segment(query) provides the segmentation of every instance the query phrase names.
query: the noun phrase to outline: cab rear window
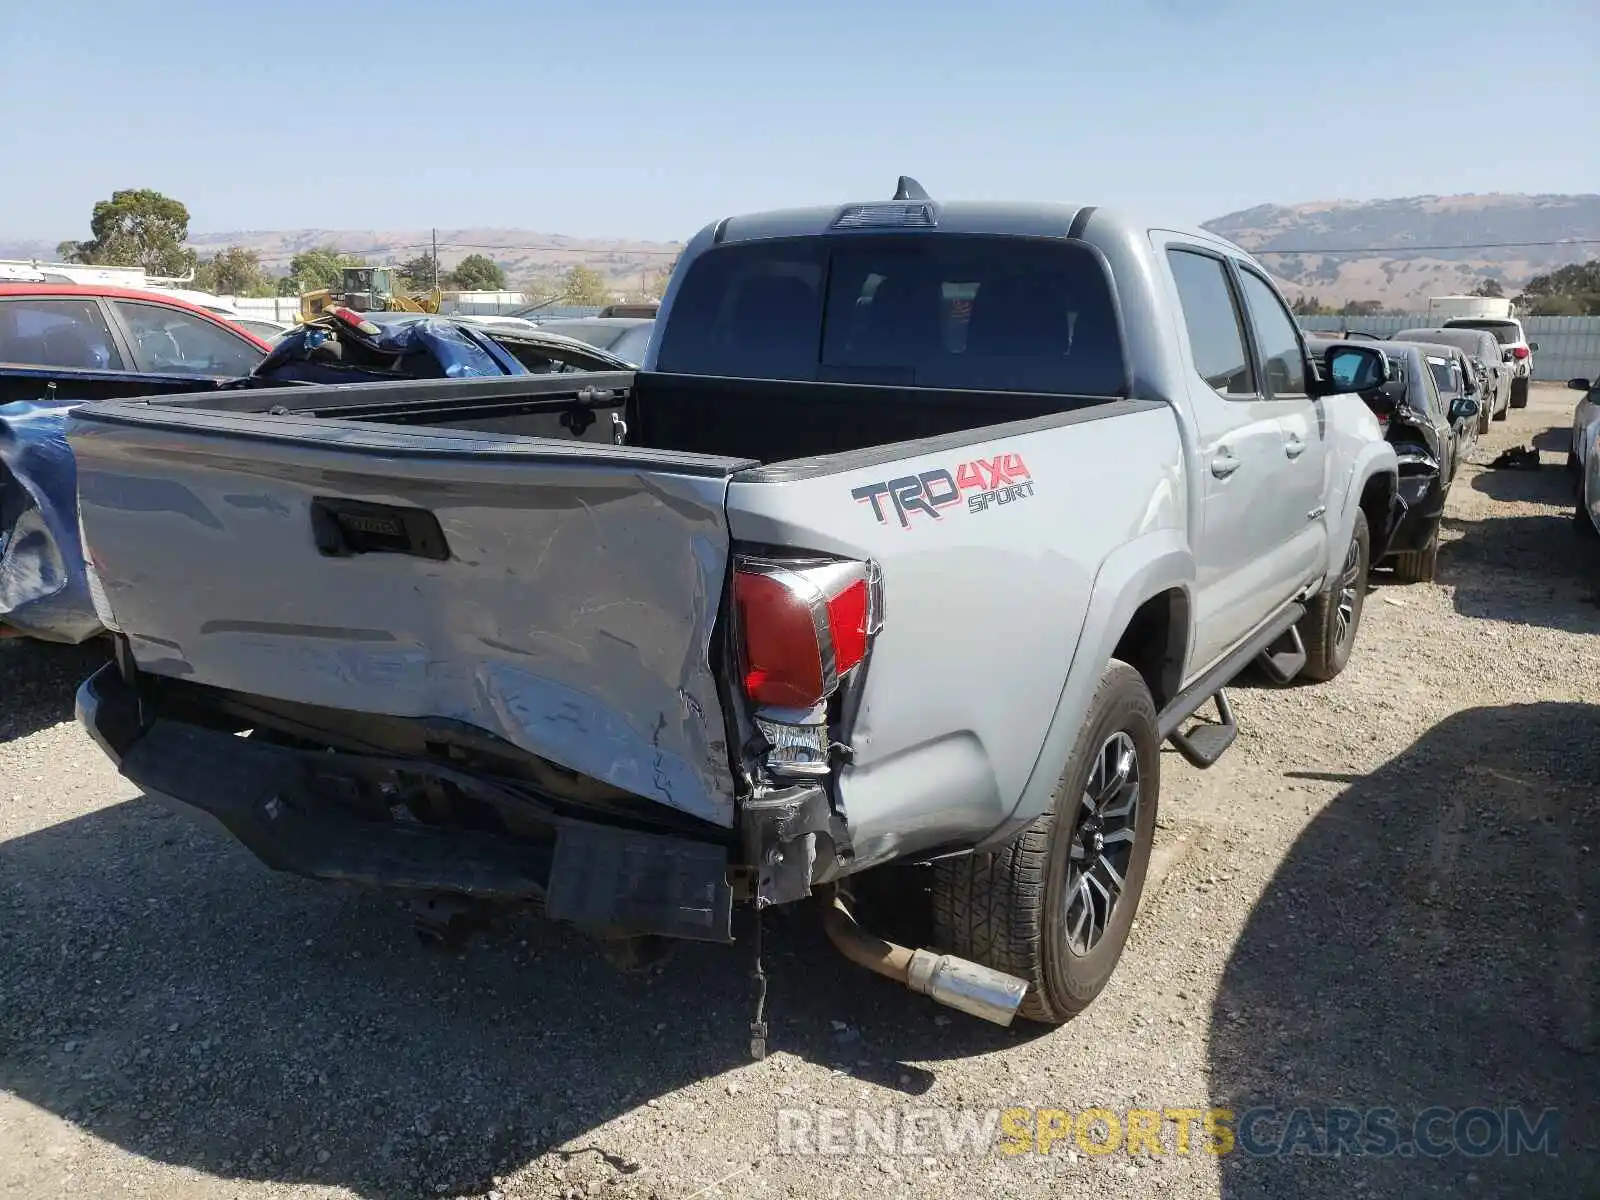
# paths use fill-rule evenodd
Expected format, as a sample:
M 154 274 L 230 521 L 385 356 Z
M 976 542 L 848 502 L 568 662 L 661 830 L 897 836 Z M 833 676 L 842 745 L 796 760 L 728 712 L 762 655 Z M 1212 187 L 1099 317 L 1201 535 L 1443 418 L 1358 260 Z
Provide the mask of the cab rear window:
M 1087 247 L 1069 241 L 943 234 L 776 239 L 714 248 L 693 262 L 662 330 L 657 370 L 685 374 L 1106 396 L 1127 394 L 1125 354 L 1111 288 L 1102 261 Z

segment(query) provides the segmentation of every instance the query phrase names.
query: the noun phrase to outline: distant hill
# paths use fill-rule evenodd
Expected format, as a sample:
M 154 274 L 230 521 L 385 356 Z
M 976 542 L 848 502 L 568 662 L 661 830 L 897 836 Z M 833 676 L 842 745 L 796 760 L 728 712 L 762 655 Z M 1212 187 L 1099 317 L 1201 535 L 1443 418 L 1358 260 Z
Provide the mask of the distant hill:
M 1494 194 L 1262 205 L 1207 221 L 1204 226 L 1254 252 L 1293 250 L 1294 254 L 1263 253 L 1263 260 L 1293 295 L 1310 294 L 1335 305 L 1352 300 L 1377 300 L 1392 308 L 1418 307 L 1427 296 L 1469 291 L 1486 277 L 1498 280 L 1513 296 L 1530 277 L 1567 264 L 1600 257 L 1600 195 L 1534 195 Z M 579 262 L 599 272 L 618 291 L 634 291 L 681 250 L 682 243 L 616 239 L 586 239 L 515 228 L 438 229 L 441 262 L 449 269 L 469 253 L 482 253 L 503 265 L 513 285 L 546 286 Z M 431 231 L 294 229 L 196 234 L 189 242 L 204 258 L 229 245 L 254 249 L 268 268 L 281 274 L 298 251 L 329 244 L 379 263 L 400 263 L 429 249 Z M 54 257 L 54 242 L 7 240 L 0 236 L 0 258 Z M 1410 248 L 1556 241 L 1575 238 L 1597 239 L 1589 244 L 1448 250 Z M 1380 249 L 1357 254 L 1318 253 L 1368 247 Z
M 1262 205 L 1207 221 L 1204 227 L 1259 255 L 1292 294 L 1313 294 L 1326 303 L 1373 299 L 1393 308 L 1416 308 L 1429 296 L 1467 292 L 1486 278 L 1497 279 L 1511 296 L 1533 276 L 1567 264 L 1600 257 L 1600 195 L 1490 195 L 1424 196 L 1363 202 L 1331 201 L 1284 206 Z M 1589 244 L 1436 250 L 1438 246 L 1478 247 L 1485 243 L 1551 242 L 1576 238 L 1597 239 Z M 1318 250 L 1344 250 L 1381 247 L 1363 254 L 1319 254 Z M 1305 251 L 1294 254 L 1262 253 L 1275 250 Z

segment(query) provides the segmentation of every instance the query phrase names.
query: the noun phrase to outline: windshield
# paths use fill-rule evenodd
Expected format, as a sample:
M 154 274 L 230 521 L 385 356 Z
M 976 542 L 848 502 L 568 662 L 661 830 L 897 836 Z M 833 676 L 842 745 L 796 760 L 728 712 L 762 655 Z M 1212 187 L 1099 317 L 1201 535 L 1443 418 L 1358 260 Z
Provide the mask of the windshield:
M 1491 333 L 1501 345 L 1513 344 L 1521 341 L 1522 332 L 1518 323 L 1509 321 L 1466 319 L 1454 319 L 1447 324 L 1452 328 L 1473 329 L 1483 330 Z
M 658 370 L 688 374 L 1097 395 L 1121 395 L 1127 388 L 1122 344 L 1105 268 L 1087 247 L 1069 241 L 965 235 L 848 236 L 773 240 L 714 248 L 694 261 L 683 283 L 658 351 Z

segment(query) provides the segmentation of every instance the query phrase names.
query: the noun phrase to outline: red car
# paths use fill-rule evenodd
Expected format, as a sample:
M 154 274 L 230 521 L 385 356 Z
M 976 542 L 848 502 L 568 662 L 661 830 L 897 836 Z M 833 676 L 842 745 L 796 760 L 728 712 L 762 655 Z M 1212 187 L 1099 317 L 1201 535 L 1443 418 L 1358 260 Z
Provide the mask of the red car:
M 187 301 L 150 292 L 100 286 L 0 283 L 0 636 L 19 634 L 61 642 L 78 643 L 100 632 L 78 539 L 74 464 L 64 435 L 71 409 L 87 401 L 214 389 L 249 375 L 269 349 L 260 338 Z
M 269 350 L 269 345 L 255 335 L 192 303 L 153 292 L 93 285 L 0 283 L 0 401 L 38 398 L 41 384 L 53 384 L 52 395 L 60 399 L 88 399 L 163 390 L 186 390 L 171 384 L 196 377 L 238 377 L 247 375 Z

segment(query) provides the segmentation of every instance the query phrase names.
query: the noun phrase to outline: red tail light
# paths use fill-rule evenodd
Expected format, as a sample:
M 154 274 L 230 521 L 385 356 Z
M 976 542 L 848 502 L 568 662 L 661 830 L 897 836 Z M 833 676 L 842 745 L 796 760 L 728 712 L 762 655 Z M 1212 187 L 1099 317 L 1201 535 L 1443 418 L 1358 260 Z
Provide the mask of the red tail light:
M 378 334 L 382 331 L 377 324 L 366 319 L 362 315 L 347 307 L 340 306 L 332 309 L 331 314 L 345 324 L 371 337 Z
M 1512 348 L 1512 353 L 1515 359 L 1520 360 L 1530 357 L 1530 349 L 1525 345 L 1519 345 Z
M 757 704 L 789 708 L 813 708 L 835 692 L 841 677 L 864 660 L 877 617 L 880 591 L 874 566 L 859 561 L 791 564 L 750 559 L 736 563 L 734 594 L 743 683 L 747 695 Z

